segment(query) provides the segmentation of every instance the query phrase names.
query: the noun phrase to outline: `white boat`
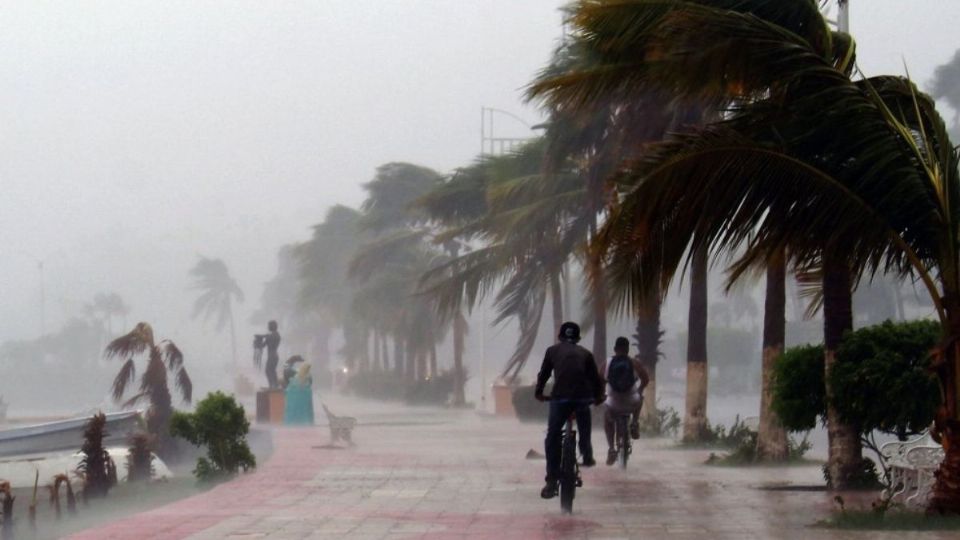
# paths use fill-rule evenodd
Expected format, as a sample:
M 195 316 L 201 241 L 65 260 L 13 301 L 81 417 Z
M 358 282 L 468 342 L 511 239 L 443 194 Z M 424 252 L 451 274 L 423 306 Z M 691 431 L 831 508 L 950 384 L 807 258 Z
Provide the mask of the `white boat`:
M 10 456 L 68 450 L 77 451 L 82 446 L 84 428 L 90 418 L 89 416 L 79 417 L 33 425 L 21 426 L 0 430 L 0 456 Z M 129 437 L 142 427 L 140 411 L 121 411 L 123 412 L 106 413 L 106 420 L 104 446 L 122 446 L 127 445 Z

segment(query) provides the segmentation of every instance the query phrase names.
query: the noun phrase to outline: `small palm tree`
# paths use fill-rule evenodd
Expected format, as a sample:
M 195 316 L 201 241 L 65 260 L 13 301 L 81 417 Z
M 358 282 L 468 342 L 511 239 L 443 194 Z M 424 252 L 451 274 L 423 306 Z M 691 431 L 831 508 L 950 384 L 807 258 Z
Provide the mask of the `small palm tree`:
M 193 289 L 201 291 L 200 295 L 195 301 L 193 311 L 193 318 L 203 317 L 204 321 L 215 319 L 215 328 L 219 333 L 229 324 L 231 343 L 232 360 L 235 368 L 237 363 L 236 331 L 233 310 L 233 301 L 242 303 L 245 296 L 236 281 L 230 274 L 226 265 L 222 260 L 202 257 L 190 271 L 190 275 L 194 280 Z
M 172 400 L 168 384 L 168 371 L 174 376 L 176 388 L 185 402 L 189 403 L 192 398 L 192 382 L 184 366 L 182 352 L 170 339 L 155 343 L 153 330 L 149 324 L 141 322 L 129 333 L 115 339 L 107 346 L 105 353 L 107 359 L 117 357 L 127 359 L 115 378 L 112 387 L 112 395 L 115 402 L 120 402 L 136 378 L 135 356 L 146 356 L 146 366 L 140 377 L 138 392 L 122 403 L 124 407 L 131 407 L 141 402 L 148 402 L 149 406 L 146 416 L 147 431 L 156 437 L 158 454 L 162 456 L 169 455 L 172 448 L 169 433 L 169 421 L 173 413 Z

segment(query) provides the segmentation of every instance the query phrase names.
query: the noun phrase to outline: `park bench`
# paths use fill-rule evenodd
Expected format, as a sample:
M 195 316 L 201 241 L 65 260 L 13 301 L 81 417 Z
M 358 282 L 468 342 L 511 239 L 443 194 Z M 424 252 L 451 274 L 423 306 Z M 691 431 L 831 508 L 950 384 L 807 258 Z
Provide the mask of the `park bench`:
M 935 478 L 934 474 L 944 457 L 944 449 L 934 441 L 927 430 L 917 438 L 907 441 L 895 441 L 886 443 L 879 448 L 888 469 L 890 487 L 884 492 L 885 496 L 896 502 L 915 507 L 924 507 L 931 493 Z
M 343 416 L 337 416 L 332 413 L 326 405 L 322 403 L 322 407 L 328 419 L 331 439 L 330 445 L 335 444 L 339 439 L 352 446 L 353 446 L 352 435 L 352 431 L 355 427 L 357 423 L 356 418 Z

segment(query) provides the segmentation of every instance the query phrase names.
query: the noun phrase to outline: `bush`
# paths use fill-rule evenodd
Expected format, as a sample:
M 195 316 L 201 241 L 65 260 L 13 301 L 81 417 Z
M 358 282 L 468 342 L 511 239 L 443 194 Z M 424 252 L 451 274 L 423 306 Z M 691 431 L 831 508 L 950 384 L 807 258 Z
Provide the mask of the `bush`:
M 656 406 L 653 414 L 645 414 L 641 413 L 639 424 L 640 432 L 642 436 L 656 437 L 668 437 L 673 438 L 678 434 L 682 422 L 679 414 L 674 408 L 670 407 L 662 409 L 658 406 Z
M 348 392 L 363 398 L 390 401 L 401 401 L 410 405 L 445 405 L 449 403 L 453 392 L 454 384 L 454 375 L 452 371 L 444 371 L 437 376 L 425 380 L 411 381 L 400 378 L 392 371 L 369 371 L 354 373 L 347 381 L 345 387 Z
M 210 480 L 248 470 L 256 466 L 256 460 L 246 441 L 246 435 L 249 431 L 249 423 L 245 416 L 245 410 L 231 397 L 218 391 L 208 395 L 198 403 L 194 413 L 175 412 L 170 422 L 170 434 L 182 438 L 197 446 L 206 445 L 208 456 L 199 458 L 194 473 L 200 480 Z
M 934 413 L 940 402 L 939 386 L 935 377 L 928 369 L 930 364 L 930 352 L 936 344 L 941 333 L 939 324 L 933 321 L 916 321 L 896 324 L 887 321 L 879 325 L 864 328 L 846 335 L 838 351 L 838 361 L 831 373 L 830 383 L 837 397 L 835 404 L 841 416 L 863 427 L 864 433 L 875 430 L 896 435 L 902 440 L 911 434 L 922 432 L 933 421 Z
M 141 432 L 133 435 L 130 440 L 130 446 L 128 450 L 127 461 L 127 482 L 133 482 L 151 480 L 153 473 L 153 468 L 152 464 L 153 458 L 152 450 L 153 444 L 153 438 L 150 434 Z
M 535 397 L 535 385 L 523 385 L 515 387 L 512 391 L 511 399 L 517 419 L 524 422 L 530 422 L 545 423 L 549 415 L 549 404 L 538 401 Z M 549 390 L 545 393 L 549 394 Z
M 860 426 L 864 435 L 876 430 L 904 437 L 923 430 L 931 422 L 940 398 L 936 381 L 928 371 L 931 350 L 939 337 L 939 326 L 933 321 L 894 323 L 888 321 L 880 325 L 865 328 L 846 334 L 838 352 L 837 361 L 831 373 L 831 385 L 834 390 L 834 405 L 841 416 L 849 423 Z M 805 431 L 815 427 L 818 419 L 826 415 L 823 346 L 802 346 L 788 349 L 776 364 L 774 370 L 773 407 L 786 428 L 792 431 Z
M 425 380 L 421 380 L 410 383 L 408 381 L 404 394 L 404 403 L 411 405 L 445 405 L 450 402 L 454 386 L 454 375 L 452 371 L 445 371 L 436 376 Z
M 107 434 L 105 430 L 106 416 L 101 412 L 92 417 L 86 425 L 84 433 L 84 442 L 81 449 L 83 456 L 80 461 L 77 470 L 84 480 L 83 493 L 84 498 L 97 497 L 104 497 L 116 482 L 116 471 L 114 463 L 109 454 L 103 446 L 103 439 Z
M 817 419 L 825 415 L 824 358 L 824 350 L 822 345 L 806 345 L 787 349 L 774 365 L 773 382 L 773 390 L 774 398 L 772 407 L 786 429 L 792 431 L 808 431 L 816 427 Z

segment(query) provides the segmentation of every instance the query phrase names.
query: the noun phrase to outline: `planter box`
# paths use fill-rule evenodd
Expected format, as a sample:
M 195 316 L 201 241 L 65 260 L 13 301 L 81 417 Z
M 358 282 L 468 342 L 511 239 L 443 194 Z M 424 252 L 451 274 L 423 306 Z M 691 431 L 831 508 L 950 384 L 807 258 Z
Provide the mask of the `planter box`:
M 256 405 L 257 403 L 257 423 L 263 423 L 282 424 L 284 419 L 285 399 L 285 392 L 281 389 L 261 389 L 257 394 Z
M 494 409 L 494 414 L 498 416 L 508 416 L 512 417 L 516 415 L 513 403 L 513 392 L 516 386 L 499 383 L 493 385 Z

